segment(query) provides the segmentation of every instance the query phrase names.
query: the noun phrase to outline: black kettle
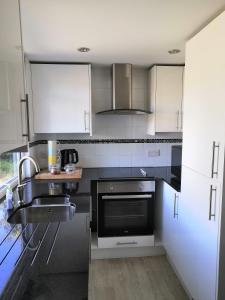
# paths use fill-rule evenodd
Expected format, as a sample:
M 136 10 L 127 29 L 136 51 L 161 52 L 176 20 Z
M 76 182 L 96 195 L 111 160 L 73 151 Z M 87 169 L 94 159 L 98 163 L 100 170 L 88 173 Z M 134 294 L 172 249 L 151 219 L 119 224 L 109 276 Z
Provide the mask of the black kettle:
M 64 170 L 65 165 L 70 164 L 76 164 L 79 160 L 78 154 L 77 150 L 73 149 L 63 149 L 65 150 L 61 150 L 61 170 Z

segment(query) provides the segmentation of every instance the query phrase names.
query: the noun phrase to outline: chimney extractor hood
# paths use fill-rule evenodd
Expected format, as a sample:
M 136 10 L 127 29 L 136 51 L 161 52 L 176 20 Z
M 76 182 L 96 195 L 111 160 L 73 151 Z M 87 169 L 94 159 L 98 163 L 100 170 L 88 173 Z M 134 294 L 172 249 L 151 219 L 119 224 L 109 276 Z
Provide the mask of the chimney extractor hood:
M 101 111 L 96 114 L 99 114 L 134 114 L 150 114 L 151 112 L 147 110 L 135 108 L 133 108 L 132 101 L 132 65 L 130 64 L 113 64 L 112 67 L 113 89 L 113 93 L 112 97 L 113 99 L 112 108 L 111 110 Z

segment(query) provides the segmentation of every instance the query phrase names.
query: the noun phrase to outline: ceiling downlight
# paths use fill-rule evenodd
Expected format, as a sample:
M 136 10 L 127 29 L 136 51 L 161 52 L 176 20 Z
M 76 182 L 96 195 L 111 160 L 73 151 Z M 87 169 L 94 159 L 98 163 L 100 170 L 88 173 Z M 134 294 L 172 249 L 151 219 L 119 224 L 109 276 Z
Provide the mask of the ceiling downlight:
M 179 49 L 172 49 L 167 52 L 172 55 L 180 53 L 182 51 Z
M 86 53 L 90 51 L 90 48 L 86 47 L 81 47 L 77 49 L 79 52 Z

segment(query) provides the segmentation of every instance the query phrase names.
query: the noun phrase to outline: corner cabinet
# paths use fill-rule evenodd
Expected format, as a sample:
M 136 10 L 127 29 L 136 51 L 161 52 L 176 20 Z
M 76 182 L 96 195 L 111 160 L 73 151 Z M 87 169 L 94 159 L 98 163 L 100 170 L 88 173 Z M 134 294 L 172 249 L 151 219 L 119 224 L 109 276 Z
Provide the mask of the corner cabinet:
M 149 117 L 149 123 L 148 134 L 154 135 L 157 132 L 182 132 L 182 110 L 183 88 L 183 80 L 184 66 L 159 66 L 155 65 L 150 69 L 149 74 L 149 93 L 150 109 L 152 113 Z
M 0 154 L 9 150 L 26 145 L 28 135 L 27 120 L 27 103 L 25 98 L 24 85 L 23 53 L 23 51 L 21 36 L 20 15 L 19 2 L 16 0 L 2 0 L 0 3 Z
M 91 114 L 91 66 L 88 64 L 63 64 L 41 63 L 31 63 L 32 89 L 33 93 L 32 97 L 33 105 L 33 123 L 34 133 L 85 133 L 92 134 Z

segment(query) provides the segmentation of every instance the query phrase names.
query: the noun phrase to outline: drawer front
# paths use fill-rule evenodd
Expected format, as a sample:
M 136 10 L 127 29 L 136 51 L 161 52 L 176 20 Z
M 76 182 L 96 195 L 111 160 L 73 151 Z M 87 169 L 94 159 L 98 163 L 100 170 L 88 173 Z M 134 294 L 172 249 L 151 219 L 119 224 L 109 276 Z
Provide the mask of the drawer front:
M 133 247 L 139 247 L 150 246 L 154 246 L 154 235 L 150 235 L 152 236 L 139 236 L 119 237 L 114 237 L 98 238 L 98 248 L 114 248 Z

